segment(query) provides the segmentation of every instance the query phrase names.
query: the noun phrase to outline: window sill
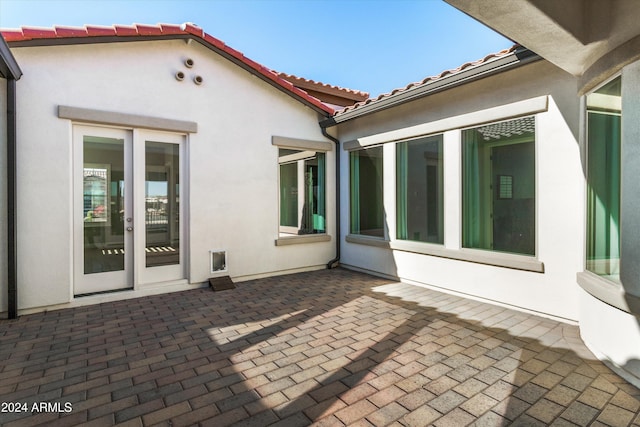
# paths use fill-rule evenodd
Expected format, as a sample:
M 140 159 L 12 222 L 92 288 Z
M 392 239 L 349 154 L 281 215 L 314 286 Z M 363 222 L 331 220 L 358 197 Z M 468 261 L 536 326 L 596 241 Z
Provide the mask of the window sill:
M 331 236 L 326 234 L 311 234 L 307 235 L 295 235 L 284 237 L 280 237 L 274 241 L 276 246 L 281 246 L 312 243 L 321 242 L 326 242 L 331 241 Z
M 640 298 L 626 293 L 622 285 L 608 280 L 598 275 L 588 271 L 577 273 L 577 281 L 580 287 L 595 298 L 624 312 L 640 316 Z
M 363 235 L 350 234 L 345 237 L 345 242 L 352 243 L 377 247 L 389 249 L 390 248 L 389 241 L 385 240 L 384 238 L 378 237 L 367 236 Z
M 544 273 L 544 263 L 534 258 L 529 256 L 463 248 L 459 250 L 448 249 L 443 246 L 437 244 L 407 241 L 388 241 L 378 237 L 374 237 L 350 234 L 346 236 L 345 242 L 420 254 L 495 266 L 540 273 Z
M 407 241 L 397 241 L 392 241 L 390 245 L 391 249 L 396 250 L 434 256 L 445 258 L 484 264 L 539 273 L 544 273 L 544 263 L 532 257 L 528 256 L 464 248 L 459 250 L 448 249 L 443 246 L 435 244 Z

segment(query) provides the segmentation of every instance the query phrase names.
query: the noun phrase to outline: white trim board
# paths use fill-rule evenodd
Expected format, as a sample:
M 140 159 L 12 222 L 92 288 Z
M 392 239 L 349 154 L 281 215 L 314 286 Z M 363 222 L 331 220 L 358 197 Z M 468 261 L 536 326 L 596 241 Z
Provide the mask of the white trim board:
M 342 143 L 345 151 L 350 151 L 378 144 L 401 141 L 406 139 L 429 135 L 446 131 L 480 125 L 486 123 L 512 119 L 522 116 L 548 111 L 548 95 L 538 97 L 464 114 L 400 129 L 360 138 Z
M 195 122 L 146 116 L 140 115 L 84 108 L 58 105 L 58 118 L 93 124 L 101 124 L 148 129 L 168 131 L 182 133 L 197 133 L 197 123 Z

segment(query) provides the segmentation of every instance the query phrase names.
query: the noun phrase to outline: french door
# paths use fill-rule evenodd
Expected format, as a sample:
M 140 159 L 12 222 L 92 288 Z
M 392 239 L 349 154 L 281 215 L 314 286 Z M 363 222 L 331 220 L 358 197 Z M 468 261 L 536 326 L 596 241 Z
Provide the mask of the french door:
M 183 183 L 184 136 L 170 133 L 81 126 L 73 126 L 74 161 L 74 295 L 80 295 L 141 287 L 147 284 L 184 279 L 183 211 L 184 207 L 180 200 Z

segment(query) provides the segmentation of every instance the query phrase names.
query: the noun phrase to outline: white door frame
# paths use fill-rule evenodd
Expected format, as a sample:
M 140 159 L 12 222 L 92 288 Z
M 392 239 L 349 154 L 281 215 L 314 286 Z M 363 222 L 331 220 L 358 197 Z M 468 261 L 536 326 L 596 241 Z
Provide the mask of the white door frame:
M 124 176 L 125 185 L 132 181 L 132 132 L 123 129 L 91 127 L 89 126 L 73 125 L 73 208 L 74 286 L 73 293 L 77 295 L 105 291 L 133 288 L 134 282 L 133 273 L 134 259 L 132 250 L 133 244 L 133 235 L 124 230 L 124 270 L 101 273 L 85 274 L 84 269 L 84 200 L 83 196 L 84 184 L 83 176 L 84 168 L 84 136 L 92 136 L 124 140 L 123 150 Z M 125 218 L 130 217 L 133 207 L 133 199 L 130 191 L 125 190 Z
M 141 242 L 135 246 L 135 287 L 162 282 L 171 282 L 186 278 L 185 269 L 186 261 L 185 252 L 186 247 L 185 232 L 185 223 L 186 219 L 185 210 L 186 199 L 184 189 L 185 191 L 185 136 L 180 134 L 166 132 L 143 130 L 133 130 L 134 143 L 133 156 L 136 161 L 136 166 L 133 171 L 135 188 L 133 193 L 135 206 L 134 211 L 134 234 L 135 242 Z M 179 227 L 180 241 L 179 264 L 162 266 L 146 267 L 146 261 L 145 242 L 146 238 L 145 231 L 145 145 L 146 141 L 170 144 L 177 144 L 179 148 L 180 163 L 179 180 L 180 184 Z
M 73 148 L 73 262 L 74 281 L 72 295 L 79 295 L 109 291 L 144 288 L 151 284 L 166 282 L 186 281 L 186 251 L 188 247 L 186 239 L 187 222 L 186 207 L 187 202 L 186 143 L 186 135 L 166 132 L 73 124 L 72 138 Z M 104 137 L 124 140 L 125 220 L 130 217 L 132 222 L 125 222 L 124 240 L 125 252 L 124 270 L 101 273 L 84 274 L 84 227 L 83 200 L 84 136 Z M 147 141 L 179 145 L 179 180 L 180 184 L 179 223 L 180 244 L 179 257 L 180 264 L 146 267 L 145 242 L 146 238 L 145 221 L 145 145 Z M 131 231 L 126 230 L 131 226 Z

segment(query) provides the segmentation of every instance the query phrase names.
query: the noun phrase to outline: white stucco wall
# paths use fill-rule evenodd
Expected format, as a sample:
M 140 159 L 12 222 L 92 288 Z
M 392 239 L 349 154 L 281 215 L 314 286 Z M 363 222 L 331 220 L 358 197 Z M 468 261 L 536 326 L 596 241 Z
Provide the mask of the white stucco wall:
M 73 294 L 72 201 L 72 122 L 57 117 L 57 107 L 61 105 L 197 122 L 199 131 L 187 137 L 189 189 L 188 280 L 197 285 L 209 278 L 209 249 L 228 250 L 229 275 L 238 280 L 264 274 L 276 274 L 296 269 L 320 267 L 335 256 L 335 241 L 278 247 L 273 243 L 278 236 L 278 172 L 277 149 L 270 143 L 273 135 L 325 142 L 318 125 L 318 113 L 194 41 L 169 40 L 68 46 L 15 48 L 13 52 L 24 72 L 18 98 L 18 242 L 19 308 L 49 306 L 69 302 Z M 326 206 L 328 233 L 335 238 L 334 153 L 327 154 L 327 195 Z M 183 82 L 177 81 L 173 75 L 181 69 L 187 75 Z M 182 61 L 191 57 L 196 65 L 191 69 L 185 68 Z M 201 75 L 205 82 L 198 87 L 191 79 L 196 75 Z
M 7 89 L 6 80 L 0 78 L 0 171 L 2 171 L 0 189 L 0 311 L 8 311 L 7 278 L 7 219 L 6 215 L 7 197 L 6 187 L 7 183 L 6 174 L 7 167 L 6 158 L 7 136 Z
M 342 264 L 400 278 L 415 283 L 420 283 L 566 319 L 577 320 L 579 316 L 579 301 L 576 273 L 583 270 L 584 212 L 584 181 L 578 141 L 580 111 L 574 78 L 543 60 L 513 70 L 339 125 L 339 137 L 342 142 L 379 136 L 380 140 L 393 141 L 399 130 L 409 132 L 428 124 L 455 117 L 464 117 L 496 107 L 504 107 L 500 113 L 483 114 L 483 120 L 494 121 L 509 119 L 513 114 L 509 106 L 519 102 L 547 96 L 548 108 L 536 115 L 536 259 L 544 264 L 544 273 L 514 269 L 345 242 L 342 247 Z M 460 129 L 448 129 L 444 134 L 445 248 L 455 251 L 461 248 L 461 202 Z M 385 216 L 392 244 L 395 239 L 395 144 L 387 143 L 384 147 L 385 164 L 384 181 Z M 341 164 L 343 177 L 341 197 L 342 215 L 342 229 L 346 235 L 349 229 L 349 169 L 348 154 L 344 153 Z
M 638 317 L 611 306 L 603 302 L 581 289 L 580 294 L 581 309 L 580 316 L 580 335 L 587 345 L 599 359 L 610 362 L 615 370 L 636 386 L 640 388 L 640 321 Z

